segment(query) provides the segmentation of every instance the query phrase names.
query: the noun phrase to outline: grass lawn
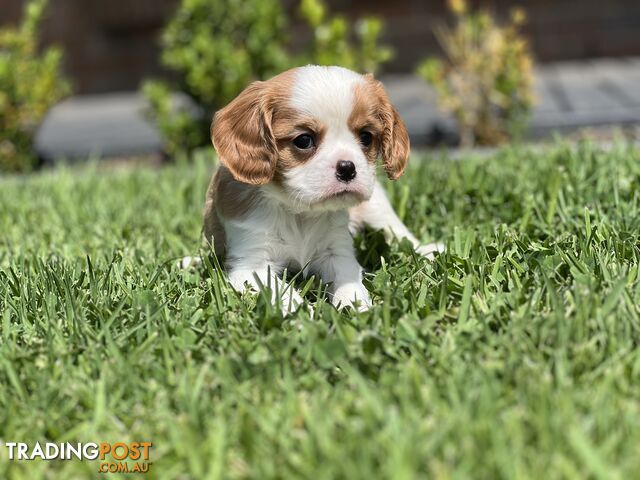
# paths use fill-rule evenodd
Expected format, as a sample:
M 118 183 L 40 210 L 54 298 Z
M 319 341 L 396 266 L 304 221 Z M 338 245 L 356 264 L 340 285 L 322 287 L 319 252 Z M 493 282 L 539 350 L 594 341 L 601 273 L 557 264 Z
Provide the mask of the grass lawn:
M 355 240 L 375 306 L 368 313 L 338 312 L 320 298 L 312 320 L 305 310 L 286 320 L 260 296 L 234 294 L 213 264 L 183 272 L 174 265 L 177 258 L 200 250 L 201 209 L 212 166 L 203 156 L 193 163 L 154 170 L 63 169 L 27 177 L 0 179 L 0 441 L 151 441 L 152 478 L 414 478 L 426 473 L 429 478 L 638 478 L 640 467 L 640 152 L 620 145 L 607 153 L 585 144 L 575 148 L 559 145 L 537 154 L 524 148 L 506 149 L 492 157 L 447 161 L 437 155 L 423 160 L 417 153 L 407 175 L 386 187 L 401 217 L 424 241 L 443 240 L 449 249 L 432 264 L 416 256 L 406 243 L 384 247 L 379 233 L 369 232 Z M 8 462 L 6 448 L 0 448 L 0 478 L 97 478 L 98 462 Z M 309 299 L 320 285 L 310 282 Z

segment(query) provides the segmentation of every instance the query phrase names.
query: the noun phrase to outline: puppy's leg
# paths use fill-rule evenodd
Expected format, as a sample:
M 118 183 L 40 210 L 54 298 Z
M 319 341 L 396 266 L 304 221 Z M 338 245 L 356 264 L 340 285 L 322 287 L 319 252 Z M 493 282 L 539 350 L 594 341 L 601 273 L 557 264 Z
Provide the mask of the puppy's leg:
M 419 240 L 412 234 L 402 222 L 393 209 L 380 183 L 376 182 L 372 196 L 369 200 L 349 209 L 350 223 L 350 229 L 353 235 L 356 233 L 365 225 L 378 230 L 382 230 L 385 236 L 386 241 L 389 243 L 395 238 L 399 239 L 406 238 L 412 243 L 417 252 L 429 259 L 433 258 L 435 252 L 443 252 L 445 248 L 442 243 L 421 244 Z
M 280 299 L 282 311 L 284 315 L 294 312 L 300 306 L 304 303 L 304 300 L 291 284 L 282 280 L 279 276 L 285 267 L 281 264 L 263 259 L 247 258 L 235 258 L 231 257 L 228 262 L 229 276 L 229 281 L 236 291 L 242 292 L 248 290 L 258 291 L 265 288 L 270 288 L 272 296 L 271 301 L 275 306 Z
M 369 294 L 362 281 L 362 269 L 357 260 L 352 245 L 352 239 L 346 228 L 343 235 L 338 238 L 321 253 L 317 257 L 312 263 L 311 269 L 319 274 L 323 281 L 331 284 L 329 292 L 332 304 L 339 308 L 353 306 L 360 311 L 367 311 L 371 306 L 371 300 Z

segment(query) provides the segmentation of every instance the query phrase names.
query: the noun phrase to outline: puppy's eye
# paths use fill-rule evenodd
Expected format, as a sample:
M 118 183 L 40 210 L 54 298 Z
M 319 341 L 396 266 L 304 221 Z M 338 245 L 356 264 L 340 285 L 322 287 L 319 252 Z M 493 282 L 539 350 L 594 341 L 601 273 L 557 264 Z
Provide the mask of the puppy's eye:
M 373 138 L 373 136 L 370 132 L 366 131 L 361 131 L 359 135 L 359 139 L 361 144 L 366 147 L 370 146 L 372 142 Z
M 296 137 L 293 141 L 294 145 L 298 148 L 304 150 L 309 149 L 315 146 L 314 140 L 312 136 L 308 134 L 303 134 Z

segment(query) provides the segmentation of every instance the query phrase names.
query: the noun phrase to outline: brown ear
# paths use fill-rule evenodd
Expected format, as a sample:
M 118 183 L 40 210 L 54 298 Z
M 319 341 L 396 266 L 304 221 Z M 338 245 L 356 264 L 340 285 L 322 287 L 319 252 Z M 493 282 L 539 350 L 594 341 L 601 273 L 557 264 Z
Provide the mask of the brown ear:
M 372 85 L 379 103 L 379 116 L 383 124 L 383 130 L 381 152 L 384 169 L 390 179 L 394 180 L 400 177 L 403 173 L 408 161 L 410 150 L 410 142 L 407 130 L 397 111 L 392 105 L 381 82 L 375 80 L 372 74 L 366 74 L 365 77 Z
M 224 108 L 216 113 L 211 128 L 211 138 L 221 163 L 227 167 L 235 179 L 245 183 L 257 185 L 268 183 L 274 175 L 278 156 L 276 144 L 271 127 L 271 113 L 266 107 L 264 99 L 265 82 L 253 82 L 243 92 Z
M 384 126 L 382 152 L 383 165 L 388 177 L 392 180 L 395 180 L 403 174 L 408 161 L 410 150 L 410 142 L 407 130 L 396 109 L 388 102 L 383 117 Z

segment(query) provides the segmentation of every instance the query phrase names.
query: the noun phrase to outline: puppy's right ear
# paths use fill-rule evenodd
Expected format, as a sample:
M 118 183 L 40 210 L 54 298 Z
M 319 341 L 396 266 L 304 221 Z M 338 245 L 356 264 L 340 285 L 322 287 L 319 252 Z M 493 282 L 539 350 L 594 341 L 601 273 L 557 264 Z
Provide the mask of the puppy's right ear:
M 224 108 L 215 114 L 211 128 L 211 138 L 221 163 L 229 169 L 235 179 L 245 183 L 257 185 L 268 183 L 274 175 L 278 156 L 276 143 L 271 126 L 271 120 L 272 114 L 267 109 L 264 99 L 265 82 L 253 82 L 243 92 Z

